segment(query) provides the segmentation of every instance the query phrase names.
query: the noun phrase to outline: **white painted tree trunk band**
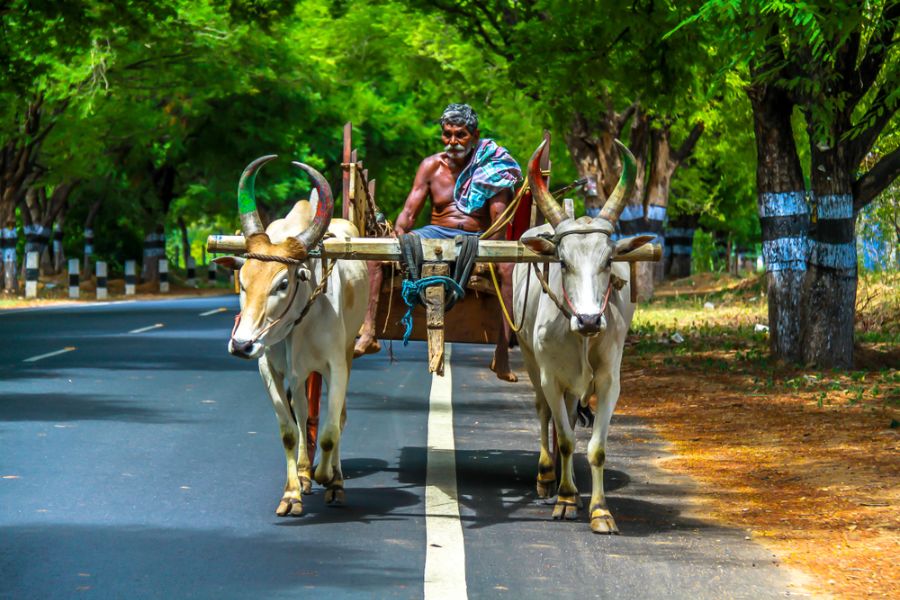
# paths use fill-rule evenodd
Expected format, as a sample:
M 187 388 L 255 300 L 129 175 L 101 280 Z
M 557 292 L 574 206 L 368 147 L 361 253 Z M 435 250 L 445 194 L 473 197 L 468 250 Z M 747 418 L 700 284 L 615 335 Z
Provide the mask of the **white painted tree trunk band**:
M 94 234 L 93 230 L 89 228 L 85 228 L 83 233 L 84 243 L 84 254 L 88 256 L 93 254 L 93 250 Z
M 2 258 L 4 262 L 12 261 L 16 262 L 17 228 L 3 228 L 0 234 L 0 247 L 2 247 L 3 254 Z
M 25 234 L 25 252 L 33 251 L 42 252 L 49 242 L 51 232 L 49 228 L 42 225 L 27 225 L 23 227 Z
M 758 204 L 763 240 L 763 256 L 767 272 L 786 270 L 805 271 L 808 253 L 807 234 L 809 223 L 809 208 L 805 192 L 766 192 L 759 195 Z
M 150 257 L 165 256 L 165 234 L 150 233 L 145 236 L 144 241 L 144 246 L 143 255 L 146 257 Z

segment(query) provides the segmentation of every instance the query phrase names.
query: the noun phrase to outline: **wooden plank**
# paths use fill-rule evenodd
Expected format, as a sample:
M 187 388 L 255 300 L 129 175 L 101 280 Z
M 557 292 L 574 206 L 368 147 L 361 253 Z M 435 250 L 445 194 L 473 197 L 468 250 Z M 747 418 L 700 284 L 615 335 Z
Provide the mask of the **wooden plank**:
M 342 173 L 342 218 L 347 219 L 349 208 L 350 178 L 349 170 L 343 166 Z M 344 126 L 343 131 L 342 165 L 347 165 L 350 161 L 350 155 L 352 144 L 352 123 L 348 121 Z
M 324 256 L 330 259 L 373 260 L 396 261 L 400 259 L 399 240 L 391 238 L 332 238 L 324 240 Z M 495 240 L 480 240 L 476 261 L 481 263 L 520 262 L 558 262 L 557 257 L 537 254 L 518 241 Z M 422 239 L 424 261 L 451 261 L 456 259 L 457 253 L 454 240 Z M 246 251 L 245 238 L 241 236 L 210 235 L 207 242 L 207 251 L 213 253 L 241 253 Z M 646 261 L 655 262 L 662 257 L 662 247 L 657 244 L 646 244 L 626 254 L 618 255 L 614 260 L 618 262 L 637 262 Z
M 445 290 L 443 285 L 429 286 L 425 291 L 425 304 L 429 365 L 429 372 L 443 376 L 444 370 L 444 322 Z M 427 263 L 422 265 L 422 277 L 437 276 L 447 276 L 449 272 L 449 265 L 445 263 Z
M 353 223 L 362 236 L 365 236 L 365 232 L 366 218 L 368 209 L 367 194 L 367 170 L 361 170 L 361 163 L 356 163 L 354 189 L 352 205 Z

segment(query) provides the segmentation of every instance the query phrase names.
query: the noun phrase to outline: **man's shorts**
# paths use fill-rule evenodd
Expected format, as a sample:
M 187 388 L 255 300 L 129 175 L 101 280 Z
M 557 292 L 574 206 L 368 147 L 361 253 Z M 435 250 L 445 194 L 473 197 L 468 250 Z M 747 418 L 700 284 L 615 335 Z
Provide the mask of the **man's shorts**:
M 459 235 L 467 235 L 480 236 L 483 232 L 472 232 L 459 229 L 430 224 L 418 229 L 411 231 L 411 233 L 415 233 L 426 239 L 452 239 Z

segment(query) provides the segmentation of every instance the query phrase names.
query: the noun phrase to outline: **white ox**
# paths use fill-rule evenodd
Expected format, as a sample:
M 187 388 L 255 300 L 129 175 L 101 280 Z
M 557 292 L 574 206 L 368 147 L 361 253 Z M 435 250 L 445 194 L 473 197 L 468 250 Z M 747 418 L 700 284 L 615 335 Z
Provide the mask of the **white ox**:
M 623 173 L 616 188 L 604 206 L 599 217 L 568 218 L 549 192 L 540 174 L 539 156 L 543 148 L 542 143 L 530 161 L 528 175 L 534 198 L 549 223 L 525 232 L 521 241 L 538 253 L 557 256 L 559 263 L 550 265 L 547 284 L 554 297 L 544 292 L 540 281 L 527 263 L 518 263 L 513 271 L 515 318 L 523 323 L 518 335 L 524 360 L 535 391 L 535 401 L 540 423 L 540 452 L 537 483 L 538 497 L 552 497 L 556 474 L 549 446 L 548 432 L 551 415 L 557 432 L 562 471 L 553 512 L 553 519 L 576 519 L 581 501 L 574 480 L 573 457 L 575 442 L 573 427 L 578 403 L 585 405 L 592 394 L 597 396 L 596 415 L 587 451 L 592 477 L 590 527 L 596 533 L 618 533 L 616 524 L 606 504 L 603 485 L 606 440 L 610 421 L 620 390 L 620 367 L 625 339 L 635 309 L 629 300 L 629 269 L 624 263 L 612 261 L 615 256 L 641 246 L 652 238 L 645 235 L 613 242 L 611 235 L 635 176 L 634 158 L 625 147 L 618 143 L 623 165 Z
M 241 313 L 237 318 L 228 346 L 229 353 L 242 358 L 258 358 L 259 371 L 273 404 L 279 424 L 287 465 L 287 478 L 283 495 L 275 513 L 280 516 L 302 514 L 302 494 L 311 492 L 311 477 L 326 487 L 325 499 L 328 503 L 345 501 L 339 447 L 346 414 L 345 400 L 353 352 L 354 339 L 364 319 L 368 298 L 368 277 L 365 262 L 339 259 L 333 267 L 324 292 L 310 304 L 310 298 L 323 279 L 323 261 L 308 257 L 309 250 L 321 241 L 327 231 L 341 237 L 358 235 L 355 226 L 342 219 L 332 220 L 333 198 L 330 187 L 321 174 L 301 163 L 292 163 L 307 172 L 313 180 L 318 202 L 299 201 L 285 218 L 273 221 L 264 232 L 256 208 L 253 188 L 256 171 L 275 156 L 265 156 L 251 163 L 242 174 L 238 198 L 243 232 L 247 242 L 247 257 L 219 257 L 217 263 L 239 269 Z M 328 395 L 327 421 L 319 434 L 320 459 L 313 475 L 306 441 L 308 410 L 305 381 L 314 372 L 320 373 L 327 383 Z

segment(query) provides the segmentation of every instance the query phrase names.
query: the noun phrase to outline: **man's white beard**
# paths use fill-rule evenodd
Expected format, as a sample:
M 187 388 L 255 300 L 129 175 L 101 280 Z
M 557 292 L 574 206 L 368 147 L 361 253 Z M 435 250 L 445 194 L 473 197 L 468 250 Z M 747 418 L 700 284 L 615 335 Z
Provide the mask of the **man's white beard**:
M 473 144 L 466 145 L 458 144 L 449 144 L 445 146 L 445 151 L 449 157 L 455 160 L 459 160 L 468 156 L 471 152 L 473 148 Z

